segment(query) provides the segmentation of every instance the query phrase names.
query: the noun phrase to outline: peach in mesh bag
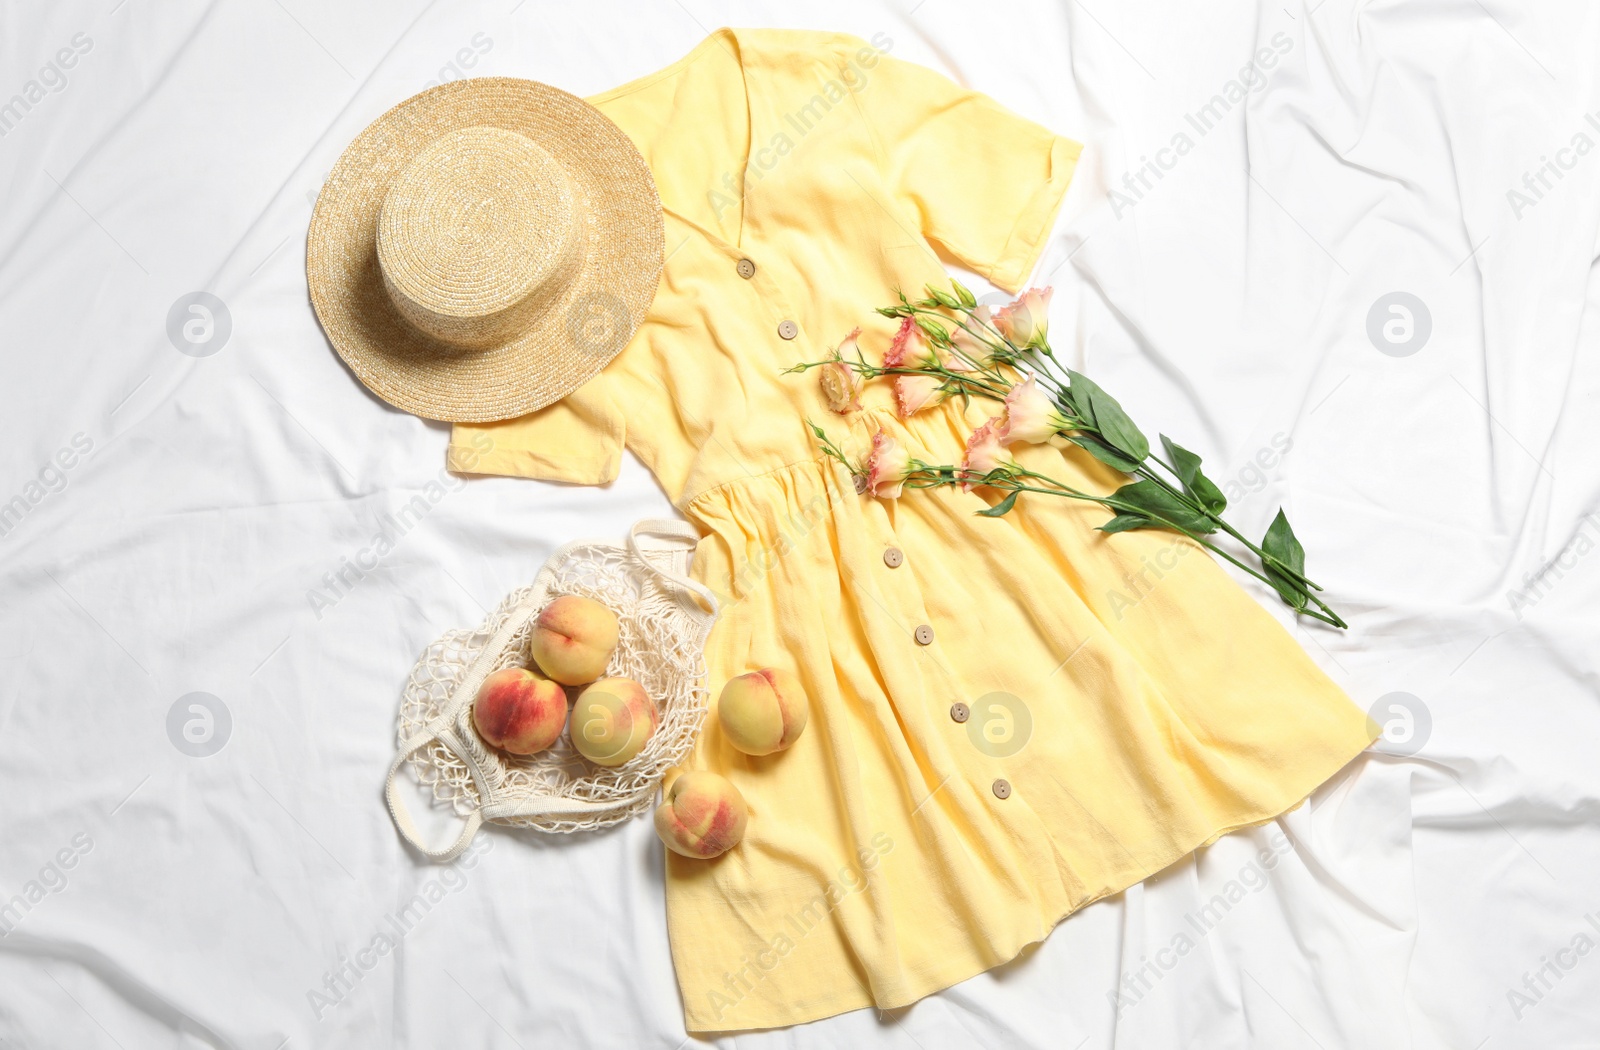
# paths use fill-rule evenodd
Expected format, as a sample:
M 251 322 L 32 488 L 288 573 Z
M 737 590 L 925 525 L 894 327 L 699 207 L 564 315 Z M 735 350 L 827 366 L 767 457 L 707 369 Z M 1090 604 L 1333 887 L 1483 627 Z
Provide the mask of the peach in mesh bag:
M 624 546 L 595 541 L 576 541 L 554 552 L 530 586 L 515 591 L 477 628 L 452 630 L 428 647 L 412 670 L 399 711 L 399 749 L 387 776 L 385 795 L 394 822 L 405 839 L 421 853 L 440 862 L 458 856 L 486 821 L 556 833 L 599 829 L 631 818 L 651 807 L 663 774 L 685 758 L 705 716 L 704 643 L 718 612 L 716 596 L 687 575 L 697 535 L 686 522 L 647 519 L 632 526 Z M 505 754 L 486 744 L 472 725 L 471 704 L 483 680 L 496 670 L 530 663 L 529 642 L 533 621 L 548 602 L 570 593 L 606 604 L 619 617 L 619 640 L 605 674 L 637 680 L 657 705 L 661 718 L 657 731 L 638 755 L 615 769 L 587 764 L 573 749 L 565 733 L 552 748 L 527 758 Z M 435 801 L 466 819 L 457 839 L 446 846 L 429 846 L 396 790 L 398 773 L 407 763 Z

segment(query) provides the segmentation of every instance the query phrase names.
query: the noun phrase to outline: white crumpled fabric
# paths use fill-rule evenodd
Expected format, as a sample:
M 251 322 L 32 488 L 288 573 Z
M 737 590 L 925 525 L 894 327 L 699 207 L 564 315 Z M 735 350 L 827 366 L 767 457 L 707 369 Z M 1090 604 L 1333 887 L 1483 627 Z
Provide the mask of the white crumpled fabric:
M 1053 339 L 1144 423 L 1199 451 L 1252 532 L 1286 507 L 1330 596 L 1353 623 L 1348 635 L 1294 627 L 1311 654 L 1389 729 L 1387 741 L 1278 823 L 1231 836 L 1123 895 L 1084 910 L 1015 962 L 891 1015 L 867 1010 L 783 1032 L 724 1038 L 724 1047 L 1525 1048 L 1590 1045 L 1600 1024 L 1600 645 L 1600 298 L 1593 277 L 1600 196 L 1600 9 L 1581 3 L 1016 3 L 633 3 L 80 0 L 0 8 L 0 595 L 0 1042 L 23 1047 L 678 1047 L 686 1044 L 664 926 L 661 850 L 647 821 L 561 841 L 493 828 L 453 867 L 423 864 L 397 837 L 380 798 L 399 690 L 420 649 L 448 628 L 475 623 L 569 538 L 612 535 L 671 508 L 636 460 L 605 490 L 448 475 L 444 432 L 369 397 L 329 350 L 306 300 L 302 252 L 312 199 L 345 143 L 391 104 L 443 78 L 500 73 L 591 94 L 670 63 L 724 21 L 886 33 L 894 55 L 932 65 L 1090 147 L 1037 280 L 1054 285 Z

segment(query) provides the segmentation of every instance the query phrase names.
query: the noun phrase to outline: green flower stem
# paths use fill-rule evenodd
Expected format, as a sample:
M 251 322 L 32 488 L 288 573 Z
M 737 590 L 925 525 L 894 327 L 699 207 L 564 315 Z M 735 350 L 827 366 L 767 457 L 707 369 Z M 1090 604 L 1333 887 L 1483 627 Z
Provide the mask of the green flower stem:
M 858 467 L 852 463 L 841 449 L 829 438 L 824 430 L 808 418 L 806 422 L 819 443 L 825 455 L 836 460 L 847 468 L 853 476 L 861 473 Z
M 971 327 L 965 319 L 957 318 L 956 324 L 993 351 L 1014 350 L 1004 336 L 989 327 L 994 333 L 994 339 Z M 996 366 L 986 364 L 969 356 L 966 352 L 954 346 L 952 341 L 951 352 L 959 356 L 976 370 L 988 375 L 998 382 L 1006 383 L 1008 379 Z M 914 304 L 909 304 L 905 307 L 914 315 L 926 315 L 942 323 L 947 323 L 952 319 L 938 310 Z M 966 318 L 972 320 L 970 311 L 966 311 Z
M 978 479 L 954 466 L 936 466 L 914 461 L 904 480 L 912 488 L 926 488 L 964 484 L 981 484 L 1007 491 L 1033 492 L 1095 503 L 1116 512 L 1126 511 L 1143 515 L 1188 538 L 1270 587 L 1273 582 L 1262 572 L 1258 571 L 1212 541 L 1204 534 L 1198 534 L 1156 512 L 1109 496 L 1099 496 L 1084 492 L 1039 472 L 1020 467 L 1007 468 Z M 808 421 L 825 454 L 843 464 L 854 476 L 862 473 L 818 426 Z M 1308 593 L 1307 598 L 1318 607 L 1297 610 L 1320 621 L 1342 628 L 1349 626 L 1325 602 Z M 1253 550 L 1264 562 L 1283 572 L 1287 568 L 1229 528 L 1228 533 Z M 1045 483 L 1040 485 L 1022 483 L 1018 478 L 1025 478 Z
M 1083 492 L 1047 476 L 1025 468 L 1008 468 L 1005 477 L 996 479 L 991 475 L 982 480 L 981 484 L 1009 491 L 1023 491 L 1054 495 L 1100 504 L 1115 512 L 1128 511 L 1150 518 L 1187 537 L 1270 587 L 1273 583 L 1265 574 L 1251 567 L 1202 534 L 1197 534 L 1157 513 L 1109 496 L 1097 496 Z M 1319 608 L 1298 610 L 1307 615 L 1341 629 L 1348 626 L 1336 612 L 1314 596 L 1308 596 Z M 960 477 L 961 472 L 957 470 L 955 480 L 938 474 L 927 483 L 912 487 L 930 487 L 964 483 L 979 483 L 976 479 Z M 1014 481 L 1013 477 L 1024 477 L 1045 482 L 1049 487 L 1022 484 Z M 1263 555 L 1263 560 L 1271 562 L 1275 568 L 1282 564 L 1275 559 Z M 937 471 L 949 468 L 923 468 Z
M 993 324 L 976 317 L 977 304 L 969 292 L 957 284 L 958 297 L 930 289 L 927 299 L 909 300 L 902 292 L 899 305 L 879 312 L 912 319 L 938 348 L 946 348 L 972 368 L 956 371 L 939 360 L 907 367 L 887 368 L 868 364 L 864 358 L 847 364 L 865 378 L 899 375 L 933 375 L 948 395 L 973 396 L 1003 402 L 1025 371 L 1034 375 L 1068 423 L 1056 433 L 1067 439 L 1085 434 L 1122 453 L 1120 443 L 1107 437 L 1101 427 L 1067 410 L 1080 401 L 1070 374 L 1055 357 L 1047 341 L 1019 347 Z M 1313 593 L 1324 589 L 1304 574 L 1250 540 L 1189 491 L 1183 473 L 1151 449 L 1141 457 L 1121 453 L 1134 467 L 1122 473 L 1154 485 L 1208 527 L 1197 533 L 1147 505 L 1086 493 L 1042 474 L 1015 465 L 997 470 L 981 479 L 982 484 L 1005 491 L 1039 493 L 1093 502 L 1116 513 L 1126 513 L 1186 537 L 1278 592 L 1280 585 L 1294 592 L 1295 601 L 1283 597 L 1298 612 L 1341 629 L 1349 626 L 1326 602 Z M 958 467 L 932 465 L 913 460 L 904 482 L 915 489 L 981 481 Z M 952 323 L 991 351 L 988 361 L 976 360 L 947 336 Z M 1220 530 L 1257 558 L 1259 571 L 1207 537 Z M 861 472 L 813 423 L 812 428 L 827 453 L 858 476 Z M 795 366 L 787 371 L 802 372 L 828 361 Z M 1157 472 L 1152 462 L 1173 479 Z M 923 317 L 937 324 L 922 325 Z
M 1034 365 L 1037 374 L 1058 394 L 1065 389 L 1065 380 L 1057 373 L 1052 354 L 1047 345 L 1043 348 L 1020 347 L 1015 344 L 991 322 L 984 322 L 975 316 L 975 307 L 958 306 L 954 308 L 963 315 L 957 322 L 962 328 L 993 349 L 1004 349 L 1008 358 L 1012 360 L 1025 360 Z M 947 319 L 934 310 L 912 304 L 913 311 L 929 314 L 941 320 Z M 982 334 L 970 327 L 968 321 L 980 325 L 986 334 Z
M 899 375 L 911 375 L 918 376 L 935 375 L 946 381 L 958 384 L 962 387 L 971 388 L 971 392 L 992 400 L 1003 401 L 1008 388 L 974 377 L 972 373 L 950 369 L 944 366 L 884 367 L 870 364 L 863 360 L 850 361 L 840 360 L 865 379 Z M 837 362 L 831 361 L 801 363 L 786 369 L 785 373 L 804 373 L 810 369 Z M 997 382 L 1004 383 L 1004 377 L 998 377 Z M 954 393 L 963 392 L 955 389 Z
M 1004 400 L 1006 390 L 972 377 L 969 373 L 953 370 L 941 365 L 936 368 L 924 367 L 903 367 L 883 368 L 876 366 L 867 366 L 880 375 L 936 375 L 948 382 L 955 382 L 964 387 L 971 387 L 976 393 L 993 400 Z
M 1264 565 L 1269 565 L 1287 577 L 1317 591 L 1323 591 L 1322 587 L 1262 549 L 1238 531 L 1220 516 L 1189 495 L 1186 490 L 1176 487 L 1156 473 L 1141 465 L 1134 474 L 1161 486 L 1186 505 L 1213 522 L 1221 530 L 1243 545 L 1259 558 Z M 1177 476 L 1177 471 L 1152 453 L 1150 457 Z
M 1251 551 L 1261 562 L 1310 590 L 1322 591 L 1323 587 L 1266 552 L 1219 516 L 1161 476 L 1141 466 L 1133 474 L 1159 485 Z M 958 305 L 954 309 L 963 316 L 958 322 L 964 330 L 973 331 L 965 322 L 969 320 L 986 328 L 1019 360 L 1027 360 L 1036 367 L 1038 376 L 1059 396 L 1067 386 L 1055 371 L 1055 360 L 1049 348 L 1018 347 L 991 323 L 986 325 L 973 315 L 975 308 Z M 1149 456 L 1174 477 L 1179 477 L 1176 469 L 1152 451 Z M 1073 420 L 1079 425 L 1072 429 L 1102 437 L 1099 430 L 1081 420 Z M 918 305 L 910 305 L 914 311 L 942 317 L 937 311 Z M 992 341 L 974 332 L 974 336 L 993 346 Z M 1311 599 L 1325 610 L 1327 605 L 1308 594 Z
M 1319 584 L 1267 552 L 1243 535 L 1220 516 L 1189 495 L 1186 490 L 1174 486 L 1165 479 L 1142 465 L 1133 473 L 1139 477 L 1158 484 L 1187 506 L 1203 516 L 1254 554 L 1263 566 L 1268 566 L 1290 580 L 1300 584 L 1308 599 L 1333 618 L 1317 617 L 1340 627 L 1348 626 L 1329 605 L 1309 591 L 1324 591 Z M 1175 470 L 1152 454 L 1151 458 L 1176 474 Z M 1252 575 L 1265 579 L 1261 574 L 1252 571 Z M 1147 511 L 1142 511 L 1147 516 L 1156 517 Z M 1208 547 L 1221 550 L 1208 543 Z M 1238 562 L 1230 556 L 1229 561 Z

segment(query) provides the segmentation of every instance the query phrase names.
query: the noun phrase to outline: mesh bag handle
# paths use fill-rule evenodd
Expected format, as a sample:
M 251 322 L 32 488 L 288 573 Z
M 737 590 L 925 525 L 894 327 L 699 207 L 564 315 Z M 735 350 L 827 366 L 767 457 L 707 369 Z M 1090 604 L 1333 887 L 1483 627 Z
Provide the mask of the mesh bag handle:
M 699 541 L 699 535 L 688 523 L 672 519 L 647 519 L 636 523 L 629 529 L 628 538 L 629 548 L 639 561 L 654 572 L 668 585 L 703 599 L 706 606 L 707 626 L 719 614 L 719 601 L 711 589 L 687 576 L 687 570 L 694 546 Z M 665 545 L 641 542 L 641 533 L 677 542 Z M 683 563 L 680 569 L 672 559 L 680 557 Z M 663 551 L 667 555 L 666 564 L 661 564 Z

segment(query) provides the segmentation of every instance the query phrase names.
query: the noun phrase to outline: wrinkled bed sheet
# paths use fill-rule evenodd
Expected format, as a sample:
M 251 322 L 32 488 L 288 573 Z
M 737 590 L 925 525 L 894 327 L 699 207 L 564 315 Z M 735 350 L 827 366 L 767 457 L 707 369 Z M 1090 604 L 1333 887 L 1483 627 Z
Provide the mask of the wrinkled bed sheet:
M 727 21 L 886 33 L 892 54 L 936 67 L 1090 147 L 1037 280 L 1055 286 L 1054 340 L 1146 423 L 1201 451 L 1251 532 L 1286 506 L 1349 633 L 1289 625 L 1314 657 L 1386 726 L 1386 739 L 1281 821 L 1227 838 L 1127 893 L 1084 910 L 1014 962 L 899 1012 L 863 1011 L 787 1031 L 726 1036 L 725 1047 L 1536 1048 L 1596 1045 L 1600 994 L 1600 630 L 1600 302 L 1594 274 L 1600 193 L 1600 8 L 1568 2 L 1031 3 L 988 14 L 955 2 L 760 4 L 218 0 L 79 0 L 0 7 L 0 596 L 0 1043 L 8 1047 L 681 1047 L 686 1039 L 666 941 L 660 850 L 646 821 L 578 840 L 492 830 L 456 867 L 429 866 L 401 845 L 380 799 L 401 683 L 421 649 L 447 629 L 474 624 L 568 539 L 606 537 L 671 508 L 637 461 L 605 490 L 447 475 L 444 432 L 369 397 L 331 352 L 308 305 L 302 264 L 306 226 L 318 185 L 352 135 L 393 103 L 443 78 L 516 74 L 588 94 L 661 67 Z

